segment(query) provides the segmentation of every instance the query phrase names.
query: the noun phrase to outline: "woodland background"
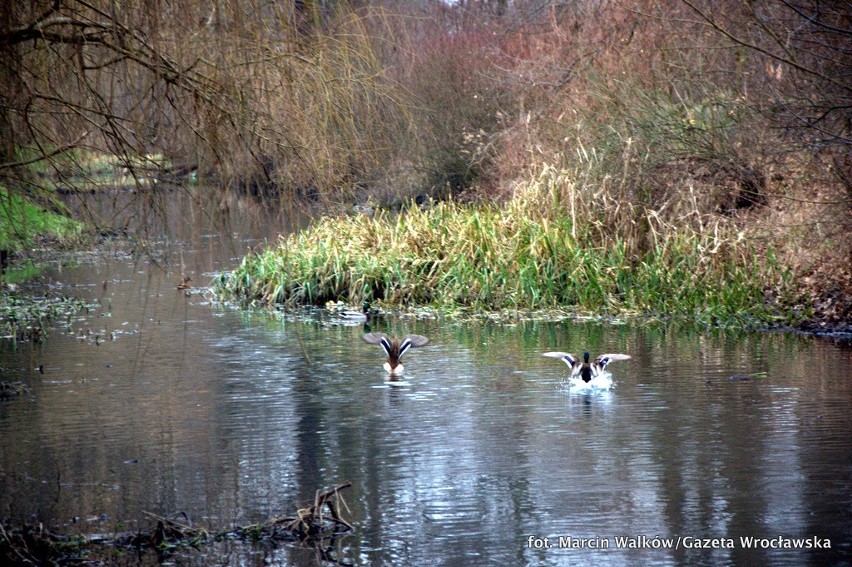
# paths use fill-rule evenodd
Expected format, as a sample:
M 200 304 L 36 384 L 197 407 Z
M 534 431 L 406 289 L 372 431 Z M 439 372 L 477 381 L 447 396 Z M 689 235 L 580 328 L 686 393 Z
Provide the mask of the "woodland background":
M 359 203 L 393 208 L 411 199 L 503 202 L 544 167 L 559 168 L 587 189 L 589 206 L 630 207 L 642 219 L 664 219 L 669 227 L 706 224 L 710 218 L 736 228 L 738 235 L 768 248 L 795 274 L 797 292 L 823 322 L 849 322 L 852 292 L 852 3 L 811 0 L 611 0 L 423 1 L 268 0 L 45 0 L 4 3 L 0 10 L 0 181 L 5 199 L 20 198 L 55 208 L 54 191 L 74 186 L 82 176 L 108 187 L 91 163 L 105 155 L 131 179 L 143 199 L 148 180 L 201 184 L 213 191 L 247 191 L 282 208 L 317 202 L 329 207 Z

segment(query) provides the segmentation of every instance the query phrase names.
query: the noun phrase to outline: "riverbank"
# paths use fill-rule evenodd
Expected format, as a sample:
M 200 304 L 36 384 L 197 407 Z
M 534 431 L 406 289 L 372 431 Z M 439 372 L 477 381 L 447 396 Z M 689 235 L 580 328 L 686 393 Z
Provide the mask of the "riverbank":
M 51 241 L 57 243 L 73 243 L 83 234 L 84 224 L 65 215 L 58 211 L 51 210 L 43 204 L 39 204 L 18 194 L 10 192 L 0 184 L 0 250 L 4 251 L 3 261 L 4 268 L 10 257 L 41 242 Z
M 332 300 L 350 304 L 377 303 L 385 307 L 427 305 L 445 309 L 504 310 L 568 309 L 581 314 L 661 317 L 687 320 L 711 327 L 759 328 L 784 326 L 800 328 L 816 317 L 811 304 L 799 295 L 794 272 L 780 262 L 771 246 L 750 237 L 747 228 L 731 216 L 704 214 L 696 209 L 680 223 L 638 203 L 614 202 L 611 196 L 576 184 L 567 172 L 545 167 L 535 179 L 518 187 L 506 204 L 441 202 L 427 208 L 413 206 L 398 214 L 379 211 L 375 214 L 320 218 L 309 229 L 284 237 L 276 246 L 248 255 L 237 269 L 216 279 L 215 288 L 221 295 L 245 303 L 286 306 L 320 305 Z
M 275 246 L 249 254 L 235 270 L 216 277 L 213 288 L 222 299 L 246 305 L 280 306 L 323 305 L 329 301 L 352 305 L 367 303 L 391 311 L 424 308 L 451 318 L 484 317 L 495 319 L 536 318 L 538 312 L 558 313 L 559 318 L 581 317 L 684 321 L 698 326 L 747 329 L 776 328 L 823 335 L 852 335 L 852 322 L 836 316 L 844 301 L 843 293 L 836 293 L 829 302 L 806 292 L 813 279 L 797 277 L 792 268 L 783 265 L 771 248 L 755 246 L 734 219 L 706 217 L 705 222 L 687 230 L 660 221 L 653 215 L 630 218 L 613 209 L 605 214 L 590 214 L 599 205 L 581 204 L 582 190 L 559 185 L 566 180 L 550 169 L 535 182 L 521 189 L 506 203 L 463 204 L 451 201 L 394 212 L 378 209 L 374 215 L 326 216 L 317 218 L 309 228 L 288 235 Z M 17 284 L 38 275 L 38 246 L 23 253 L 29 261 L 15 263 L 5 272 L 1 302 L 6 335 L 20 341 L 42 336 L 58 300 L 27 302 Z M 645 222 L 644 232 L 636 228 Z
M 844 45 L 843 13 L 826 10 L 815 20 L 781 6 L 767 19 L 744 13 L 730 28 L 684 4 L 638 10 L 615 3 L 584 10 L 572 5 L 530 11 L 522 2 L 496 14 L 487 6 L 380 4 L 320 9 L 306 28 L 293 13 L 251 12 L 236 25 L 202 25 L 188 37 L 184 19 L 157 12 L 106 28 L 121 29 L 126 46 L 117 55 L 112 44 L 92 44 L 92 59 L 105 65 L 67 66 L 61 47 L 80 27 L 109 16 L 88 6 L 68 13 L 60 5 L 42 14 L 23 7 L 9 17 L 10 85 L 19 85 L 18 73 L 33 77 L 26 90 L 10 90 L 0 171 L 11 193 L 48 204 L 57 192 L 76 195 L 122 186 L 147 197 L 159 182 L 207 186 L 222 195 L 214 208 L 229 207 L 230 190 L 254 196 L 263 206 L 290 211 L 304 206 L 398 205 L 413 200 L 479 201 L 478 207 L 435 216 L 471 243 L 447 248 L 436 231 L 430 242 L 440 248 L 412 252 L 412 262 L 371 246 L 361 227 L 320 221 L 386 261 L 378 268 L 349 255 L 354 276 L 326 275 L 319 281 L 310 273 L 340 262 L 306 250 L 305 273 L 277 277 L 247 272 L 246 290 L 235 289 L 250 302 L 315 303 L 322 297 L 493 309 L 556 306 L 592 313 L 647 313 L 696 319 L 708 325 L 809 325 L 814 330 L 842 329 L 852 317 L 852 288 L 848 132 L 848 88 L 836 78 L 849 76 L 849 57 L 834 49 L 814 47 L 812 36 L 828 37 L 819 46 Z M 547 216 L 528 215 L 525 228 L 500 212 L 541 181 L 542 170 L 558 177 Z M 494 238 L 561 238 L 552 227 L 571 241 L 492 250 Z M 53 35 L 32 46 L 28 34 L 52 13 L 60 22 Z M 141 218 L 158 222 L 159 204 L 154 200 Z M 194 22 L 213 22 L 202 8 Z M 29 226 L 26 221 L 3 219 L 8 226 Z M 378 233 L 403 239 L 378 223 Z M 138 40 L 156 37 L 157 50 Z M 280 56 L 268 57 L 270 40 Z M 322 227 L 305 240 L 323 238 Z M 773 38 L 788 38 L 780 50 Z

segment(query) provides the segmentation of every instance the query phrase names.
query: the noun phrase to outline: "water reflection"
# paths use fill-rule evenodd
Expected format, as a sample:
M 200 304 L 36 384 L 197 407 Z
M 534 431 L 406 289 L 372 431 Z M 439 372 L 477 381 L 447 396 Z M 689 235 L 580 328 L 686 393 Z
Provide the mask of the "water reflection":
M 180 510 L 211 530 L 266 520 L 311 501 L 315 490 L 349 479 L 354 487 L 344 495 L 355 533 L 334 543 L 338 556 L 360 565 L 561 565 L 582 562 L 619 565 L 821 564 L 849 562 L 852 495 L 850 345 L 792 335 L 701 333 L 670 327 L 564 322 L 458 324 L 444 321 L 390 318 L 373 324 L 371 331 L 426 334 L 431 344 L 406 353 L 406 375 L 400 383 L 388 384 L 376 348 L 361 341 L 362 327 L 296 321 L 212 305 L 204 295 L 177 291 L 175 274 L 136 256 L 116 255 L 53 271 L 51 283 L 100 305 L 90 317 L 73 323 L 69 333 L 55 332 L 44 345 L 0 345 L 0 368 L 27 384 L 33 394 L 0 405 L 0 515 L 15 521 L 44 521 L 65 531 L 98 532 L 148 525 L 144 511 L 167 514 Z M 612 366 L 613 389 L 579 394 L 566 388 L 567 368 L 539 355 L 552 349 L 630 353 L 634 359 Z M 316 551 L 297 547 L 271 549 L 230 542 L 184 558 L 186 564 L 315 565 Z M 205 230 L 202 236 L 169 250 L 194 272 L 194 281 L 227 264 L 229 251 Z M 744 549 L 739 537 L 774 538 L 829 538 L 833 550 Z M 654 548 L 662 538 L 717 538 L 718 549 Z M 609 549 L 558 549 L 560 535 L 565 542 L 607 543 Z M 115 340 L 92 341 L 85 328 Z M 547 537 L 553 548 L 535 547 Z

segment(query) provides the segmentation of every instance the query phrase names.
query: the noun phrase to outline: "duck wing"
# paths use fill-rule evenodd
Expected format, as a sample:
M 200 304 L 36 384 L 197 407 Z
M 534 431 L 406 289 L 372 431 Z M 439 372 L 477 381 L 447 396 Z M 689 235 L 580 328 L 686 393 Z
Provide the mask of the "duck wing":
M 603 354 L 598 356 L 595 360 L 595 364 L 602 370 L 611 362 L 621 360 L 626 360 L 631 358 L 631 355 L 621 354 L 614 354 Z
M 559 359 L 564 361 L 569 367 L 573 367 L 579 360 L 577 357 L 570 353 L 555 351 L 549 352 L 542 353 L 542 356 L 546 357 Z
M 399 350 L 399 356 L 400 356 L 411 347 L 421 347 L 427 344 L 430 341 L 427 337 L 419 335 L 410 335 L 405 337 L 400 345 Z
M 362 335 L 362 339 L 366 342 L 370 344 L 381 345 L 384 349 L 386 353 L 390 356 L 392 348 L 391 343 L 386 334 L 377 332 L 373 332 Z

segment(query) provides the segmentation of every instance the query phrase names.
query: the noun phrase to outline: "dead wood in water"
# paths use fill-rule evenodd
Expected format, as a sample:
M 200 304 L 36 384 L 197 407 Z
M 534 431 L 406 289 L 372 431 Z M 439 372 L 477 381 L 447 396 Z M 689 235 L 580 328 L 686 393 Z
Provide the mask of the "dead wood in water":
M 316 491 L 313 505 L 308 508 L 298 509 L 296 517 L 285 518 L 274 521 L 274 525 L 283 527 L 283 529 L 295 536 L 306 538 L 321 535 L 329 532 L 336 533 L 340 527 L 346 532 L 354 528 L 341 517 L 338 506 L 338 501 L 346 508 L 345 502 L 339 494 L 340 490 L 351 486 L 351 482 L 347 481 L 325 491 Z M 324 507 L 328 509 L 330 516 L 329 518 L 324 517 L 323 512 Z
M 327 490 L 317 490 L 312 505 L 298 510 L 295 516 L 273 519 L 263 523 L 213 533 L 193 525 L 188 515 L 182 512 L 168 516 L 161 516 L 148 512 L 144 513 L 156 521 L 152 528 L 134 533 L 112 534 L 95 534 L 80 536 L 65 536 L 49 532 L 43 525 L 14 527 L 0 522 L 0 565 L 28 565 L 63 564 L 72 561 L 87 561 L 99 556 L 98 549 L 113 548 L 131 548 L 141 551 L 154 549 L 161 558 L 183 548 L 197 549 L 208 542 L 229 540 L 287 542 L 298 541 L 315 547 L 323 560 L 333 560 L 339 563 L 332 545 L 336 537 L 355 529 L 341 516 L 341 507 L 349 510 L 339 491 L 352 486 L 348 480 Z
M 146 535 L 141 533 L 138 536 L 138 540 L 133 542 L 135 547 L 140 547 L 148 543 L 160 549 L 170 546 L 179 545 L 191 546 L 195 547 L 207 541 L 210 535 L 205 529 L 193 527 L 188 516 L 182 512 L 172 516 L 183 516 L 187 523 L 180 523 L 168 517 L 161 517 L 146 511 L 145 514 L 157 520 L 157 524 L 152 533 Z

